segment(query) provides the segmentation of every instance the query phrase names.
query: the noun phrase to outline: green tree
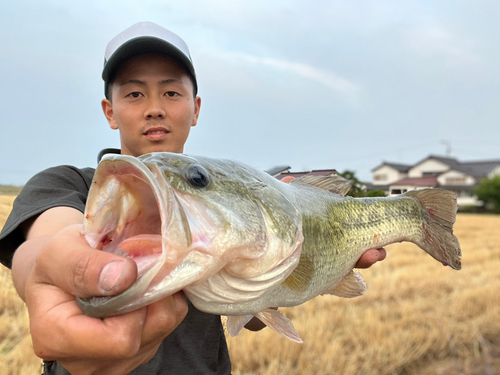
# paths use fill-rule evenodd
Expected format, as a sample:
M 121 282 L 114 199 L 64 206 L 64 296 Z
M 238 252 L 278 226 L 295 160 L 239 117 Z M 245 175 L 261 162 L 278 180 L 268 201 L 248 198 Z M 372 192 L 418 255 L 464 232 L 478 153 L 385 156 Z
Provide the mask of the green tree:
M 385 191 L 377 189 L 373 190 L 371 190 L 366 192 L 365 196 L 368 197 L 384 197 L 388 194 Z
M 359 181 L 355 175 L 355 172 L 349 170 L 343 171 L 345 172 L 338 174 L 348 180 L 352 181 L 352 185 L 350 189 L 346 195 L 348 196 L 357 197 L 363 197 L 365 196 L 365 192 L 362 188 L 363 185 L 361 181 Z
M 346 195 L 354 197 L 377 197 L 381 196 L 382 197 L 387 195 L 383 190 L 374 190 L 366 192 L 363 188 L 363 184 L 356 176 L 354 171 L 347 170 L 342 173 L 338 174 L 348 180 L 352 181 L 352 185 L 350 189 Z
M 477 196 L 479 200 L 483 201 L 484 207 L 493 211 L 493 212 L 500 213 L 500 176 L 495 176 L 491 178 L 486 178 L 482 179 L 478 185 L 474 188 L 473 193 Z

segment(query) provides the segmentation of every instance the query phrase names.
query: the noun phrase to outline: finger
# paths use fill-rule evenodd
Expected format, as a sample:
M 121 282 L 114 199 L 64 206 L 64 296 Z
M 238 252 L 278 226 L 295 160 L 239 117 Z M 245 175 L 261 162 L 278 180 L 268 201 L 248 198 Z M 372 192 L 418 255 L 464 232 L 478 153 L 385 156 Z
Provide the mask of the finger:
M 52 284 L 78 297 L 85 297 L 117 294 L 130 286 L 135 280 L 137 276 L 137 267 L 135 262 L 131 259 L 91 248 L 81 235 L 81 225 L 73 225 L 64 229 L 52 237 L 40 252 L 35 263 L 35 276 L 37 282 Z
M 181 291 L 171 296 L 169 296 L 152 304 L 147 307 L 147 312 L 146 319 L 142 336 L 142 345 L 147 345 L 154 343 L 160 342 L 174 330 L 182 321 L 185 317 L 188 311 L 187 303 L 184 295 Z
M 30 326 L 35 353 L 46 360 L 56 360 L 72 358 L 76 355 L 80 358 L 129 358 L 134 356 L 139 350 L 141 346 L 141 339 L 146 313 L 146 307 L 120 316 L 111 317 L 101 320 L 83 315 L 74 300 L 59 305 L 36 319 L 32 319 Z
M 87 350 L 87 357 L 104 358 L 129 358 L 135 356 L 141 347 L 141 339 L 147 312 L 147 308 L 145 307 L 138 310 L 119 316 L 112 317 L 101 320 L 101 319 L 90 318 L 84 315 L 76 315 L 70 319 L 65 327 L 71 334 L 69 336 L 77 339 L 70 342 L 72 348 L 72 352 L 81 352 Z M 90 349 L 87 347 L 90 345 L 94 346 Z
M 363 254 L 358 261 L 355 266 L 357 268 L 368 268 L 375 263 L 380 260 L 384 259 L 386 255 L 385 249 L 381 248 L 382 249 L 370 249 L 366 251 Z
M 387 255 L 386 250 L 384 248 L 381 248 L 377 249 L 379 252 L 379 257 L 378 261 L 381 261 L 385 259 Z

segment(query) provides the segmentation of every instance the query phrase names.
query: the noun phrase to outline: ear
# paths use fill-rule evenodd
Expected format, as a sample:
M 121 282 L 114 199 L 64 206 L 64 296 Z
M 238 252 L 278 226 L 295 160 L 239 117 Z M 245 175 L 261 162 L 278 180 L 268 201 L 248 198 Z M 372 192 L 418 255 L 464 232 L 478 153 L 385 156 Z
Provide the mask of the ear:
M 104 113 L 108 121 L 110 128 L 116 130 L 118 129 L 114 116 L 114 114 L 111 101 L 107 99 L 103 99 L 101 103 L 102 108 Z
M 200 111 L 201 103 L 201 98 L 197 96 L 194 100 L 194 114 L 193 121 L 191 125 L 193 127 L 197 125 L 197 123 Z

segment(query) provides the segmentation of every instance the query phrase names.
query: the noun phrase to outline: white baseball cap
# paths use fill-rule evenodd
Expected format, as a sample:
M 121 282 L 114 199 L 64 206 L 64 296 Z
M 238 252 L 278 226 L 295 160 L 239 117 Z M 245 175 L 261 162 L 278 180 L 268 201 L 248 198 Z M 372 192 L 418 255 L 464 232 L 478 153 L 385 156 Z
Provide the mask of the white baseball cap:
M 149 52 L 161 52 L 173 57 L 180 61 L 186 68 L 192 77 L 194 88 L 194 94 L 197 95 L 197 85 L 195 72 L 194 68 L 187 44 L 177 35 L 170 31 L 152 22 L 140 22 L 133 25 L 119 34 L 110 41 L 107 46 L 105 52 L 104 66 L 102 74 L 102 78 L 105 83 L 105 94 L 107 97 L 108 87 L 108 81 L 117 67 L 126 59 L 134 55 Z

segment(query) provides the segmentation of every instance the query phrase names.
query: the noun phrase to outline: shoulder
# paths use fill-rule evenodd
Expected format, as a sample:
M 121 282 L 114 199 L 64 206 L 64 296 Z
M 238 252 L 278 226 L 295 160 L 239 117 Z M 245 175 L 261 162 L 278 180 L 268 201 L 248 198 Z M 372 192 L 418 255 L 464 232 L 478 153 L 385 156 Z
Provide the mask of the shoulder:
M 29 180 L 25 186 L 25 188 L 33 185 L 38 186 L 41 184 L 53 185 L 57 184 L 58 185 L 62 182 L 74 185 L 84 185 L 88 189 L 90 186 L 95 170 L 94 168 L 81 168 L 83 169 L 68 165 L 62 165 L 60 166 L 52 167 L 44 170 L 38 173 Z
M 94 168 L 85 168 L 81 169 L 73 166 L 65 165 L 52 167 L 40 172 L 31 178 L 23 188 L 15 202 L 13 211 L 16 211 L 17 206 L 25 212 L 30 211 L 32 207 L 37 207 L 36 212 L 40 213 L 50 208 L 60 206 L 67 206 L 75 208 L 83 212 L 87 197 L 95 170 Z

